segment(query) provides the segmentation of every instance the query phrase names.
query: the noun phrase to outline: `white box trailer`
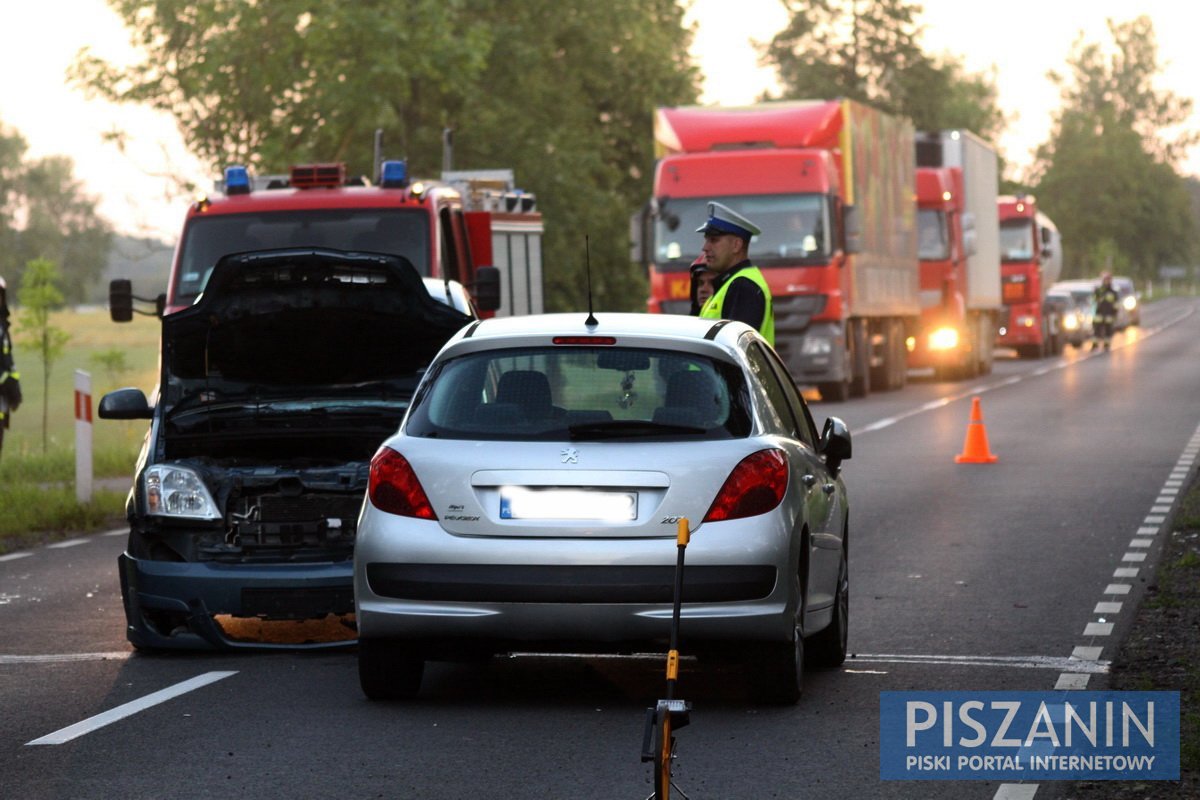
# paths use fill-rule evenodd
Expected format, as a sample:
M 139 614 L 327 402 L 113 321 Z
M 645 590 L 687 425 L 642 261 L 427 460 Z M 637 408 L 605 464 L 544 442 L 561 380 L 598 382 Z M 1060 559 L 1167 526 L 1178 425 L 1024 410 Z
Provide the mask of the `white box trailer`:
M 967 309 L 999 311 L 1002 306 L 999 231 L 997 200 L 999 189 L 998 157 L 992 146 L 973 133 L 963 130 L 948 130 L 922 136 L 921 142 L 930 142 L 935 138 L 940 147 L 940 163 L 929 163 L 928 166 L 955 167 L 962 169 L 966 212 L 970 217 L 969 227 L 965 225 L 967 241 L 967 277 L 965 298 Z

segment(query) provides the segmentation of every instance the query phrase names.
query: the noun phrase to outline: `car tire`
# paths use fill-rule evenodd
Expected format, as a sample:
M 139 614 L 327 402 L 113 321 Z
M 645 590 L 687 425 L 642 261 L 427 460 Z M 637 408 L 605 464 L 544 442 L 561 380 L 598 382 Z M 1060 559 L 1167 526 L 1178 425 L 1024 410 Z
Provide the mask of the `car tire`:
M 840 561 L 837 586 L 831 622 L 827 627 L 810 637 L 806 644 L 806 652 L 812 666 L 826 669 L 840 666 L 845 660 L 847 654 L 849 603 L 848 559 L 844 547 Z
M 424 668 L 424 659 L 417 655 L 402 642 L 383 639 L 360 639 L 358 645 L 358 667 L 360 683 L 363 692 L 369 699 L 387 701 L 410 699 L 416 695 L 421 685 Z
M 802 696 L 804 664 L 804 641 L 798 629 L 793 633 L 793 641 L 764 644 L 759 651 L 759 657 L 752 677 L 754 691 L 759 701 L 770 705 L 795 705 Z

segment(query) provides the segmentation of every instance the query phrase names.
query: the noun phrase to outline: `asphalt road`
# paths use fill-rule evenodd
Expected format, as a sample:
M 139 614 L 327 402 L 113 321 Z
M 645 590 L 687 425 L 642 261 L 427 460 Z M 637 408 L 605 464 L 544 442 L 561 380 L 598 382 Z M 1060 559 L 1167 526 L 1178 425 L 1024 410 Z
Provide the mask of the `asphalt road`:
M 1059 686 L 1104 688 L 1106 667 L 1154 565 L 1170 504 L 1190 467 L 1180 456 L 1200 425 L 1200 302 L 1176 299 L 1145 307 L 1142 327 L 1117 335 L 1114 352 L 1039 361 L 1001 360 L 991 376 L 958 385 L 916 377 L 905 390 L 841 404 L 813 404 L 818 422 L 831 412 L 846 419 L 856 448 L 845 472 L 851 495 L 851 652 L 842 670 L 808 674 L 804 699 L 792 709 L 750 703 L 736 674 L 685 664 L 678 693 L 695 704 L 691 725 L 679 732 L 677 783 L 694 800 L 718 798 L 1052 798 L 1059 786 L 986 782 L 884 782 L 879 779 L 879 692 L 887 690 L 1049 690 Z M 149 656 L 131 653 L 125 640 L 115 564 L 125 539 L 120 534 L 96 536 L 0 558 L 0 798 L 457 798 L 644 798 L 651 792 L 649 767 L 639 762 L 643 709 L 663 692 L 660 660 L 516 658 L 482 664 L 434 664 L 416 703 L 371 704 L 359 693 L 353 652 Z M 972 396 L 979 396 L 994 465 L 959 465 Z

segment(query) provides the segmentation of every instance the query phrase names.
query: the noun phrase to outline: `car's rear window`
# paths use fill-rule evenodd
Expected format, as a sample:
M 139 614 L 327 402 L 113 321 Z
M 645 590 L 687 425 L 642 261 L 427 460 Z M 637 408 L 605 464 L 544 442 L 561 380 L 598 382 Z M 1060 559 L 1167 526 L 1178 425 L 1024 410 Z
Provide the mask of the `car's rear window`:
M 692 438 L 726 439 L 748 436 L 751 428 L 748 393 L 741 369 L 732 363 L 681 352 L 641 348 L 575 346 L 494 350 L 450 359 L 438 365 L 415 399 L 405 428 L 409 436 L 462 439 L 542 440 L 549 439 L 598 440 L 638 439 L 645 440 Z

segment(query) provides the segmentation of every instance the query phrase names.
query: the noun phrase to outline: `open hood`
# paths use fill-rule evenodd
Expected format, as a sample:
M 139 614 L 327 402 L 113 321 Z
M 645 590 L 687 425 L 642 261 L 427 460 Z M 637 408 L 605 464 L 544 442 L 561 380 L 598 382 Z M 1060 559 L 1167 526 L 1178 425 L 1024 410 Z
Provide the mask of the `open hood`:
M 163 318 L 163 379 L 189 383 L 233 382 L 277 390 L 298 387 L 353 385 L 408 377 L 424 368 L 447 340 L 472 318 L 432 298 L 414 267 L 403 257 L 308 248 L 260 251 L 224 256 L 215 266 L 204 291 L 194 305 Z

